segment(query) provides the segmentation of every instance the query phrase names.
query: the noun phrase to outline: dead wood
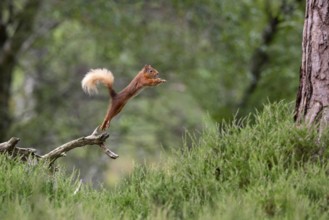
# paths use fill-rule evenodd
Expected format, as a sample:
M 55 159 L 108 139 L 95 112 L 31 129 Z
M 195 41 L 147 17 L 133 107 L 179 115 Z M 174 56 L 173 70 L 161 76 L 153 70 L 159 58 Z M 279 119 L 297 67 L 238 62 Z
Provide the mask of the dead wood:
M 115 159 L 119 156 L 113 152 L 108 148 L 106 147 L 105 142 L 109 135 L 108 133 L 99 133 L 97 129 L 90 135 L 78 138 L 70 141 L 62 145 L 57 147 L 49 152 L 43 155 L 37 154 L 37 150 L 33 148 L 25 148 L 17 147 L 17 145 L 20 140 L 19 138 L 15 137 L 10 138 L 7 142 L 0 143 L 0 154 L 7 154 L 12 157 L 21 159 L 22 161 L 26 161 L 29 159 L 35 159 L 38 161 L 44 160 L 43 161 L 48 161 L 50 168 L 56 160 L 61 157 L 66 156 L 66 153 L 76 148 L 87 146 L 98 145 L 103 151 L 106 155 L 113 159 Z

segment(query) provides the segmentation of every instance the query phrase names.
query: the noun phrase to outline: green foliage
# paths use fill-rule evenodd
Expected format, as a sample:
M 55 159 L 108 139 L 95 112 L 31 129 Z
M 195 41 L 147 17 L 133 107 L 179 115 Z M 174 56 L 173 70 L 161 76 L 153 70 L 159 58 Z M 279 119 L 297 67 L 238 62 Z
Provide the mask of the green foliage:
M 7 160 L 4 156 L 0 157 L 1 168 L 0 181 L 0 196 L 2 204 L 0 211 L 1 219 L 33 219 L 38 218 L 57 219 L 61 218 L 80 219 L 325 219 L 329 218 L 328 199 L 329 192 L 328 179 L 328 152 L 327 148 L 321 157 L 316 156 L 319 151 L 318 140 L 315 129 L 304 126 L 296 126 L 292 120 L 292 105 L 282 102 L 264 106 L 264 111 L 232 123 L 224 123 L 219 126 L 206 125 L 199 139 L 187 134 L 192 144 L 184 146 L 182 151 L 174 150 L 172 157 L 164 157 L 155 165 L 136 165 L 134 171 L 116 187 L 97 190 L 83 186 L 77 195 L 72 195 L 77 185 L 74 176 L 67 178 L 60 172 L 51 176 L 42 165 L 34 167 Z M 325 137 L 320 140 L 322 145 L 327 146 L 329 139 Z

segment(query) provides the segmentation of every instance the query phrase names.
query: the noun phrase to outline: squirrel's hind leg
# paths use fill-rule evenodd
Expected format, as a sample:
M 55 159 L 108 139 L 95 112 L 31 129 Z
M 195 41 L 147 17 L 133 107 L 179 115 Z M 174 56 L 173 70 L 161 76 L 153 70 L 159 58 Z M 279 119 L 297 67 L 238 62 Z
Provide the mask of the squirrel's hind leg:
M 97 126 L 93 132 L 92 131 L 92 135 L 99 135 L 105 132 L 101 127 L 102 126 Z

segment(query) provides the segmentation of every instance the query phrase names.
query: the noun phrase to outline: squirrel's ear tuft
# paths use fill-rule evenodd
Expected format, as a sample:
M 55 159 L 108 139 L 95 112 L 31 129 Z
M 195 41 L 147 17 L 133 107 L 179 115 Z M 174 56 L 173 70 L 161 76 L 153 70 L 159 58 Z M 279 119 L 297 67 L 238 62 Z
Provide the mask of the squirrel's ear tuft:
M 147 71 L 148 71 L 148 70 L 151 66 L 147 64 L 144 66 L 144 70 Z

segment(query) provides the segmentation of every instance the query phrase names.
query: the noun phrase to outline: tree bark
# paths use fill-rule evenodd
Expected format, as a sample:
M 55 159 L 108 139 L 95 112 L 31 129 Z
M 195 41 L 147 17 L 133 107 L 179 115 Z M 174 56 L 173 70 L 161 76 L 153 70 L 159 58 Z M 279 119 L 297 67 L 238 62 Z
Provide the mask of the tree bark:
M 320 125 L 320 131 L 328 124 L 329 120 L 329 2 L 326 0 L 307 0 L 303 34 L 302 51 L 302 62 L 300 72 L 300 83 L 296 101 L 295 116 L 294 120 L 298 123 L 306 122 L 308 125 L 315 124 Z

